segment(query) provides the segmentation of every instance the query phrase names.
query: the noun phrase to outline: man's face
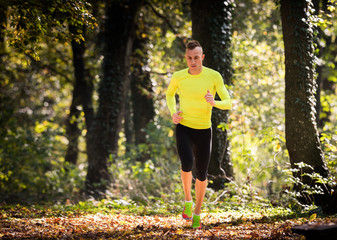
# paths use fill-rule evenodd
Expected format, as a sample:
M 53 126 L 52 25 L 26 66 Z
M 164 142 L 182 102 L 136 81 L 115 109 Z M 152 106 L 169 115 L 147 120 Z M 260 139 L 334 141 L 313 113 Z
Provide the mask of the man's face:
M 185 59 L 186 59 L 190 74 L 199 74 L 202 70 L 202 62 L 203 60 L 205 55 L 203 53 L 201 48 L 199 47 L 197 47 L 192 50 L 188 49 L 186 50 Z

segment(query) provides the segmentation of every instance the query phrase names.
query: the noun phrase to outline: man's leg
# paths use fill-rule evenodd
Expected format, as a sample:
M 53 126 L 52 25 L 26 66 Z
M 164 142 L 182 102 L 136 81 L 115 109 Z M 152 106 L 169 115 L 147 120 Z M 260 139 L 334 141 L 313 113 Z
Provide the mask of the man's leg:
M 181 175 L 183 187 L 185 195 L 185 199 L 184 208 L 182 215 L 183 219 L 188 220 L 192 219 L 193 215 L 192 209 L 193 207 L 193 203 L 191 194 L 192 178 L 192 173 L 191 171 L 187 172 L 184 172 L 182 169 L 181 171 Z
M 210 159 L 211 148 L 212 132 L 212 128 L 209 129 L 199 130 L 194 138 L 195 139 L 194 144 L 194 151 L 196 171 L 196 181 L 195 185 L 196 199 L 196 203 L 193 216 L 192 224 L 192 228 L 201 228 L 201 222 L 200 217 L 201 209 L 206 191 L 207 183 L 207 172 Z
M 192 172 L 191 172 L 193 164 L 193 157 L 192 144 L 189 132 L 190 130 L 189 128 L 178 124 L 176 127 L 176 135 L 177 149 L 181 163 L 181 176 L 185 197 L 184 209 L 182 213 L 182 217 L 186 220 L 192 219 L 192 213 L 193 203 L 191 194 L 192 178 Z
M 194 212 L 196 215 L 200 215 L 201 211 L 201 209 L 203 201 L 206 191 L 207 183 L 207 179 L 203 181 L 201 181 L 198 179 L 196 179 L 195 187 L 196 197 L 196 203 L 195 207 Z
M 192 183 L 192 172 L 184 172 L 182 169 L 181 171 L 181 178 L 182 180 L 183 188 L 185 195 L 185 201 L 192 201 L 191 189 Z
M 192 199 L 191 193 L 192 179 L 192 175 L 193 157 L 192 143 L 191 140 L 189 133 L 189 128 L 179 124 L 176 127 L 176 139 L 177 149 L 181 163 L 181 176 L 183 187 L 183 188 L 185 195 L 185 201 L 191 201 Z

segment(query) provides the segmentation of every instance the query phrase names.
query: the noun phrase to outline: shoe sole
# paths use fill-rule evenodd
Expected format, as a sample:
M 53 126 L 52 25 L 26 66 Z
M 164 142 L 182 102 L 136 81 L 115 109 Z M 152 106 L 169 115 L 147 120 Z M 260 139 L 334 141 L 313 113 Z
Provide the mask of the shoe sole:
M 185 220 L 192 220 L 192 217 L 184 217 L 183 213 L 182 216 L 182 218 Z

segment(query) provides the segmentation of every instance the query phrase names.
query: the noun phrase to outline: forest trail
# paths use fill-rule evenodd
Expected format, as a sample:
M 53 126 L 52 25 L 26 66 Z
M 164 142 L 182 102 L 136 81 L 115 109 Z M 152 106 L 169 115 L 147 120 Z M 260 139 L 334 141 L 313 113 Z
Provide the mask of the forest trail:
M 3 211 L 0 220 L 0 238 L 3 239 L 301 239 L 301 236 L 292 233 L 291 227 L 302 223 L 307 220 L 302 218 L 283 220 L 271 219 L 267 217 L 263 217 L 259 219 L 246 219 L 244 215 L 239 219 L 232 221 L 230 215 L 215 213 L 211 213 L 202 215 L 203 222 L 203 228 L 200 230 L 190 228 L 190 221 L 185 221 L 179 215 L 171 216 L 152 215 L 146 216 L 118 213 L 108 214 L 104 213 L 86 214 L 82 215 L 76 213 L 63 216 L 53 216 L 52 210 L 41 212 L 35 215 L 27 216 L 22 211 L 33 211 L 22 207 L 21 211 L 14 212 L 12 211 Z M 316 221 L 325 221 L 322 219 L 316 219 Z

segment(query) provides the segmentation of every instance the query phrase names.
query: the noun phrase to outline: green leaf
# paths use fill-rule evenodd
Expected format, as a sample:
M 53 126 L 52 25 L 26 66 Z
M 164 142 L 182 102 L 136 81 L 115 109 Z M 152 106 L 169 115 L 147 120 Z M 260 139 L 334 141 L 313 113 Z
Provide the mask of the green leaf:
M 311 215 L 309 219 L 309 221 L 312 221 L 316 219 L 317 215 L 316 213 L 315 213 Z

